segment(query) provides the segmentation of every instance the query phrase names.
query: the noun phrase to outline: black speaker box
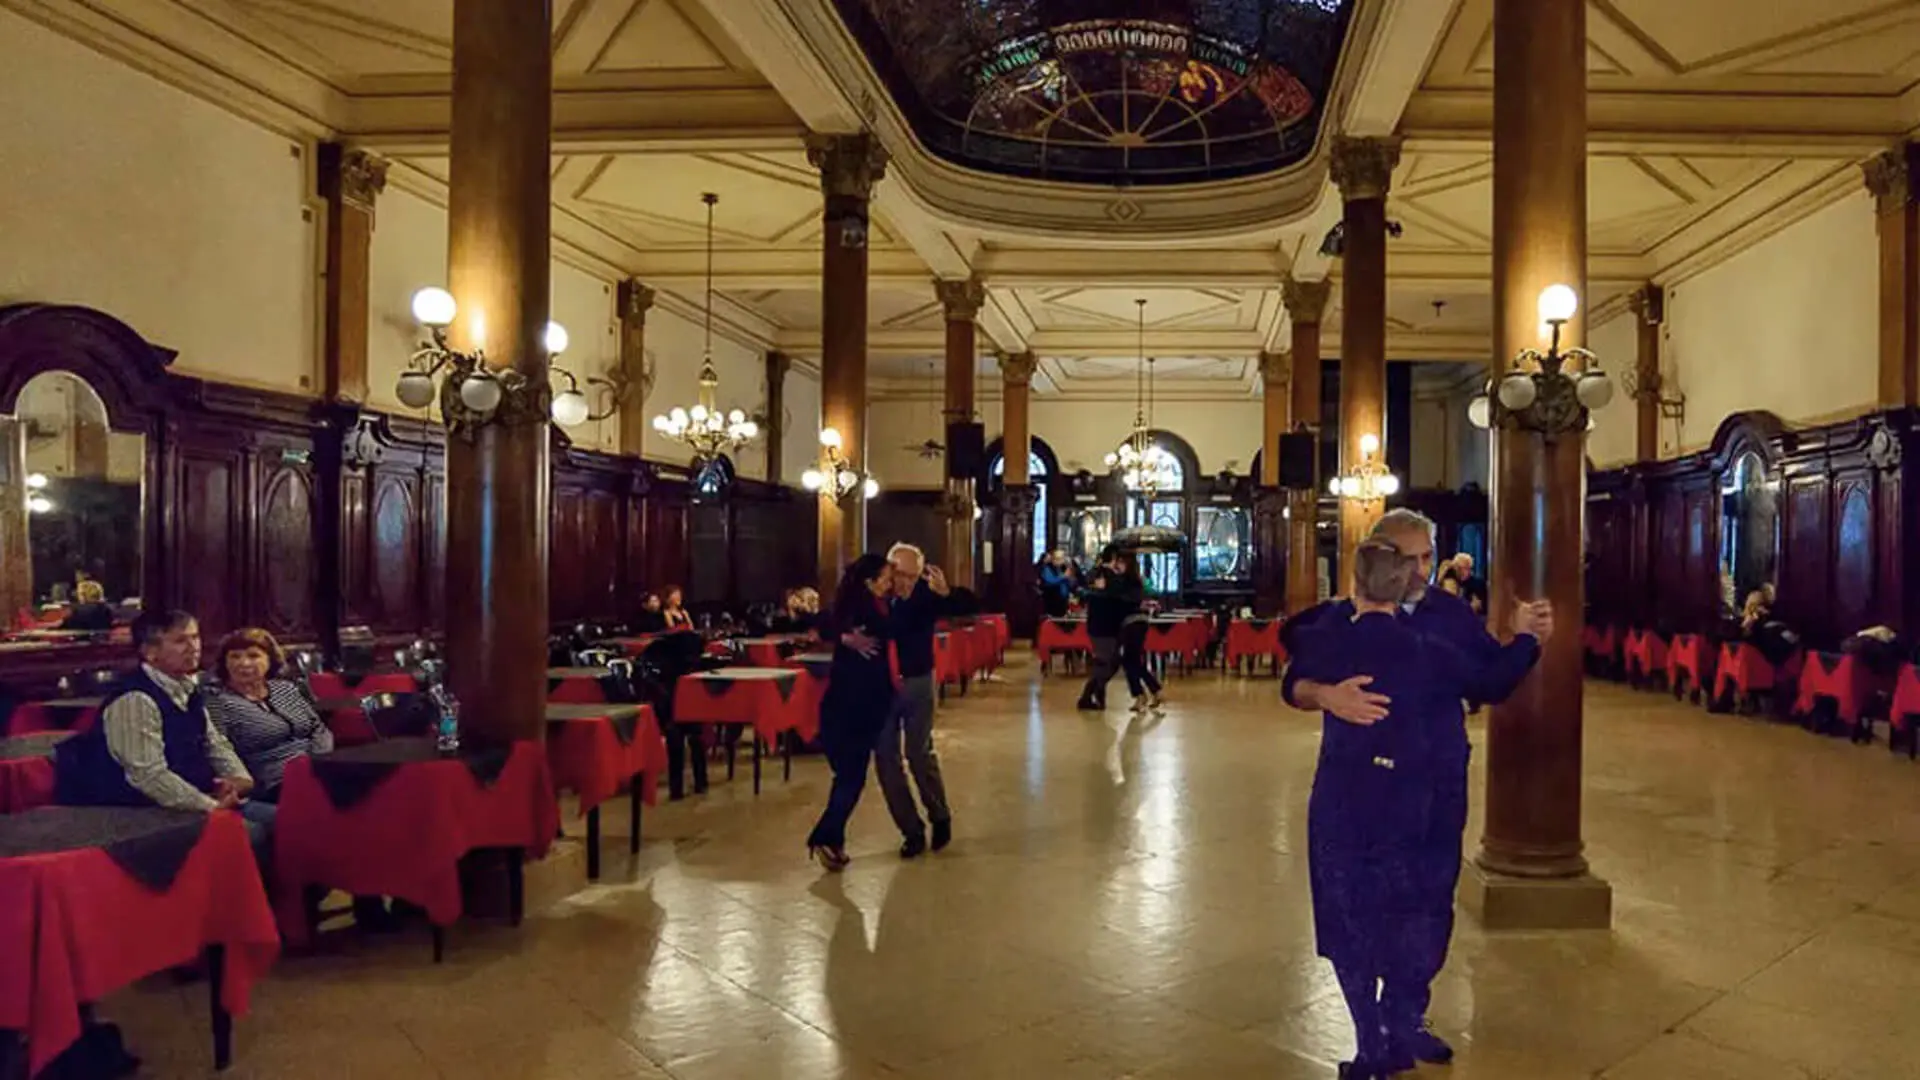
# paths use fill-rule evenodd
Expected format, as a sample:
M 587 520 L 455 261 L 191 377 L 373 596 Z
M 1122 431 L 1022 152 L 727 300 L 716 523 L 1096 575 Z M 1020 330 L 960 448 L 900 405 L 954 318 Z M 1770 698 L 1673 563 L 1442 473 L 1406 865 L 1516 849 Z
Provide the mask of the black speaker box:
M 1279 487 L 1297 490 L 1318 490 L 1316 462 L 1316 437 L 1310 432 L 1282 433 L 1279 442 Z
M 983 425 L 975 422 L 949 424 L 946 429 L 946 450 L 947 476 L 951 479 L 977 479 L 985 469 L 985 434 Z

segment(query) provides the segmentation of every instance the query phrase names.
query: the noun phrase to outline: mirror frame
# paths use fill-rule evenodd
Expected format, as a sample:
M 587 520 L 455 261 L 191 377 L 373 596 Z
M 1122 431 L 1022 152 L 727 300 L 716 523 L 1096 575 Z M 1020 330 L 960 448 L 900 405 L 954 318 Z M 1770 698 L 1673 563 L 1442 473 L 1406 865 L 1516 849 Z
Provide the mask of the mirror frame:
M 1782 486 L 1775 508 L 1771 540 L 1773 573 L 1772 582 L 1777 589 L 1781 568 L 1785 506 L 1784 477 L 1782 471 L 1783 441 L 1789 436 L 1785 423 L 1768 411 L 1751 411 L 1732 414 L 1717 429 L 1709 450 L 1715 510 L 1711 517 L 1713 525 L 1713 558 L 1716 583 L 1726 567 L 1722 560 L 1724 547 L 1724 515 L 1720 510 L 1720 498 L 1739 463 L 1750 455 L 1757 458 L 1766 477 Z M 1735 611 L 1744 601 L 1744 596 L 1735 596 Z

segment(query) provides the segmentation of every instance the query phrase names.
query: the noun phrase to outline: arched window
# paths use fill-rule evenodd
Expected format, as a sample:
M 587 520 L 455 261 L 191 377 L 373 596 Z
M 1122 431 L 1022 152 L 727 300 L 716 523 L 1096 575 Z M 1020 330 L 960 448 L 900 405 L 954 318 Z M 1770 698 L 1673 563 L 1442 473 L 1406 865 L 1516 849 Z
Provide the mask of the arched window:
M 1116 449 L 1122 478 L 1129 490 L 1126 501 L 1125 525 L 1131 527 L 1151 524 L 1179 530 L 1185 529 L 1185 490 L 1193 455 L 1190 447 L 1175 437 L 1159 431 L 1151 432 L 1148 452 L 1144 459 L 1135 458 L 1128 443 Z M 1182 553 L 1142 553 L 1140 568 L 1149 592 L 1162 595 L 1177 595 L 1184 586 L 1184 561 Z M 1153 481 L 1154 493 L 1151 499 L 1144 497 L 1145 481 L 1149 476 Z
M 1048 535 L 1046 524 L 1049 519 L 1048 486 L 1045 482 L 1048 472 L 1046 463 L 1039 454 L 1029 450 L 1029 482 L 1033 485 L 1035 493 L 1032 527 L 1033 560 L 1036 564 L 1048 551 Z M 991 464 L 991 475 L 996 482 L 1003 479 L 1005 471 L 1005 454 L 997 452 Z

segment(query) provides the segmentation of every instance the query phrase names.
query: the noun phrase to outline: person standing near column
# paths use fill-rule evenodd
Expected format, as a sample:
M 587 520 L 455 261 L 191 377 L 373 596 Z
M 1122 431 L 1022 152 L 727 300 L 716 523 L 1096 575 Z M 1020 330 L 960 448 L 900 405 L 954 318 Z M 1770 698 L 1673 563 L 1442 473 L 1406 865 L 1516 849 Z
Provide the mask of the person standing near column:
M 888 551 L 894 592 L 888 630 L 897 650 L 901 685 L 891 716 L 881 733 L 874 768 L 890 813 L 903 835 L 901 858 L 911 859 L 928 850 L 928 837 L 906 775 L 910 769 L 932 831 L 931 848 L 939 852 L 951 841 L 951 815 L 932 735 L 936 698 L 933 639 L 951 589 L 940 567 L 927 565 L 922 550 L 902 542 Z

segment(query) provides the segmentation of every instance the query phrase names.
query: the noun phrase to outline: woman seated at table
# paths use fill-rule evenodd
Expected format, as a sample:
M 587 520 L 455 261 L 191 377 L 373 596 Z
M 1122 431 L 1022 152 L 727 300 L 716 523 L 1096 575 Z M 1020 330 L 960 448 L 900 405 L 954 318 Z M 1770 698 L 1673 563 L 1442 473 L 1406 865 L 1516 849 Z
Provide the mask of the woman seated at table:
M 208 701 L 210 716 L 238 753 L 256 782 L 253 799 L 277 803 L 286 764 L 298 756 L 331 752 L 334 737 L 296 683 L 283 677 L 286 667 L 284 653 L 273 636 L 265 629 L 249 628 L 230 633 L 221 644 L 213 666 L 218 682 Z
M 650 592 L 644 596 L 642 609 L 634 623 L 635 632 L 641 634 L 652 634 L 664 632 L 667 628 L 661 599 L 658 593 Z
M 678 586 L 668 588 L 665 597 L 665 606 L 662 614 L 665 624 L 664 629 L 668 631 L 691 630 L 695 627 L 691 616 L 684 608 L 682 590 Z
M 820 740 L 834 775 L 827 805 L 808 839 L 809 855 L 832 873 L 843 870 L 851 860 L 845 851 L 845 827 L 861 796 L 868 770 L 896 696 L 886 640 L 889 608 L 886 598 L 892 590 L 892 566 L 883 555 L 868 553 L 849 565 L 839 586 L 822 638 L 836 642 L 828 687 L 820 707 Z
M 59 626 L 61 630 L 83 631 L 105 633 L 113 629 L 115 616 L 114 608 L 106 602 L 104 589 L 97 580 L 81 580 L 75 587 L 76 606 L 71 609 Z
M 818 622 L 818 593 L 809 588 L 800 588 L 787 591 L 782 611 L 772 621 L 772 630 L 776 633 L 804 634 L 812 631 Z

